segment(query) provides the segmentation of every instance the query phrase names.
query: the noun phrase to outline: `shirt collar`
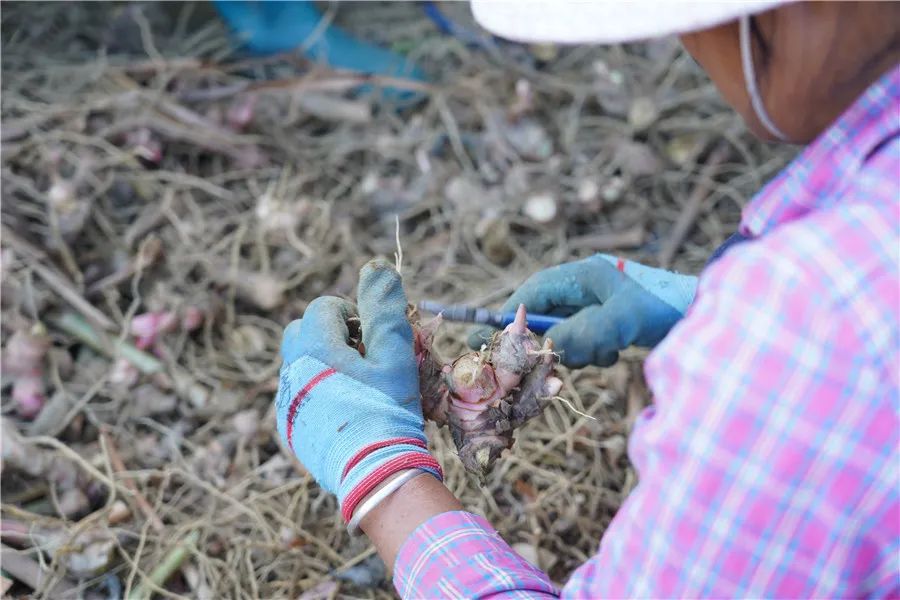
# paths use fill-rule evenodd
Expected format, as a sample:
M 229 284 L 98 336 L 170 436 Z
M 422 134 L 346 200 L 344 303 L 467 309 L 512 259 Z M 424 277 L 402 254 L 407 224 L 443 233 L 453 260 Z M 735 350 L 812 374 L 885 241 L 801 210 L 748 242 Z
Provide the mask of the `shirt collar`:
M 896 65 L 868 88 L 843 114 L 839 119 L 817 138 L 774 179 L 759 192 L 743 210 L 741 233 L 750 236 L 760 236 L 780 224 L 797 218 L 829 203 L 852 181 L 871 153 L 884 141 L 900 133 L 900 65 Z

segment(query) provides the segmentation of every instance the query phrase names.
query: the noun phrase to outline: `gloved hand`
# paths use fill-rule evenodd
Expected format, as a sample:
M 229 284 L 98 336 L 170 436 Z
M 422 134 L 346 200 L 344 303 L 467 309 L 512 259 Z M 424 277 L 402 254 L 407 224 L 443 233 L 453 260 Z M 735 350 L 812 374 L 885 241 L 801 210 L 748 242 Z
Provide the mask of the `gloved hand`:
M 344 519 L 349 521 L 359 501 L 390 476 L 399 471 L 414 468 L 425 470 L 442 479 L 441 467 L 427 450 L 411 327 L 406 317 L 407 302 L 399 273 L 384 260 L 372 260 L 361 269 L 358 293 L 358 307 L 337 297 L 320 297 L 310 303 L 302 319 L 293 321 L 285 330 L 281 348 L 283 362 L 276 402 L 277 425 L 279 433 L 320 485 L 338 497 Z M 349 345 L 350 333 L 347 321 L 359 318 L 365 356 Z
M 650 347 L 659 342 L 685 313 L 696 292 L 697 278 L 647 266 L 603 254 L 597 254 L 586 259 L 557 266 L 535 273 L 514 292 L 503 306 L 503 311 L 513 311 L 522 303 L 529 312 L 570 317 L 544 334 L 552 339 L 563 363 L 571 367 L 580 367 L 590 364 L 608 366 L 616 362 L 620 350 L 632 345 Z M 489 327 L 473 330 L 469 338 L 469 346 L 478 348 L 491 334 Z

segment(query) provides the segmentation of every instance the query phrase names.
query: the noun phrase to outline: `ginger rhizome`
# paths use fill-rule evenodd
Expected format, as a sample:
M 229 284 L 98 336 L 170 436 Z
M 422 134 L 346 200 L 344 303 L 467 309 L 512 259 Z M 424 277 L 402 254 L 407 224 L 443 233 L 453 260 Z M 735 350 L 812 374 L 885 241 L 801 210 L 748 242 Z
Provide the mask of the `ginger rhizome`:
M 559 393 L 563 382 L 553 374 L 558 357 L 552 352 L 552 341 L 546 338 L 543 343 L 527 328 L 525 307 L 520 305 L 514 322 L 492 336 L 480 350 L 464 354 L 449 364 L 442 363 L 432 350 L 433 336 L 441 321 L 440 315 L 427 323 L 418 323 L 414 309 L 410 315 L 413 325 L 415 346 L 424 416 L 440 426 L 448 425 L 461 460 L 467 471 L 483 478 L 504 449 L 512 447 L 514 430 L 541 413 L 548 402 Z

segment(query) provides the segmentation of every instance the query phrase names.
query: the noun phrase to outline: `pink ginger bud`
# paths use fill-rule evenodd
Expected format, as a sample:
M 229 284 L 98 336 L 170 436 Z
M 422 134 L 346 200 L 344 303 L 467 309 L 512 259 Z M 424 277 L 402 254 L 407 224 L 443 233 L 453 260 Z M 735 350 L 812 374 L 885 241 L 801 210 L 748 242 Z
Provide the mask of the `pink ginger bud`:
M 13 385 L 11 396 L 16 405 L 18 414 L 25 419 L 34 419 L 41 411 L 46 401 L 45 390 L 45 385 L 41 376 L 38 375 L 34 376 L 23 376 L 16 379 Z
M 230 105 L 226 112 L 226 122 L 233 130 L 240 131 L 252 122 L 254 115 L 254 110 L 257 98 L 254 94 L 240 97 Z
M 156 312 L 150 312 L 135 316 L 131 321 L 130 330 L 131 334 L 137 338 L 135 344 L 139 349 L 146 349 L 154 345 L 160 335 L 174 330 L 179 321 L 173 311 L 158 311 Z

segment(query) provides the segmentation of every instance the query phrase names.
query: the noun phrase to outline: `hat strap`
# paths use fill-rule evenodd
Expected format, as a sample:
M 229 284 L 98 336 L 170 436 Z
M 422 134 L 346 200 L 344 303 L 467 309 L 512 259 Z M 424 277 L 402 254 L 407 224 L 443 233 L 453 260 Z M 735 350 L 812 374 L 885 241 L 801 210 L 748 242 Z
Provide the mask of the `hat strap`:
M 766 110 L 758 88 L 753 61 L 750 31 L 750 15 L 742 15 L 739 21 L 740 50 L 745 84 L 753 108 L 759 121 L 768 132 L 781 141 L 788 141 L 787 137 L 773 122 Z

